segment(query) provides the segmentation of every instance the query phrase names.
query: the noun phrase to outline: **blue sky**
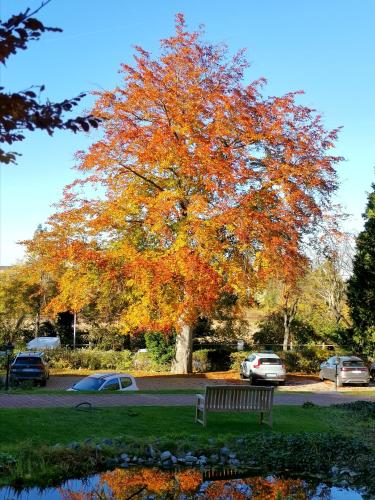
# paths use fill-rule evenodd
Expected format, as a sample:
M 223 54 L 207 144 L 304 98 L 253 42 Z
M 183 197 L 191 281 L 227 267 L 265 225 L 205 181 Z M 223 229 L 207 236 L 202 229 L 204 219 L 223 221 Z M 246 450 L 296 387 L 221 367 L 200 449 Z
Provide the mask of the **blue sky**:
M 157 55 L 160 39 L 170 36 L 174 29 L 174 14 L 184 12 L 190 30 L 194 30 L 201 24 L 205 25 L 205 40 L 216 43 L 226 43 L 232 53 L 245 46 L 251 66 L 245 75 L 248 82 L 263 76 L 267 78 L 266 94 L 279 95 L 292 90 L 305 90 L 300 102 L 319 111 L 328 129 L 343 126 L 335 152 L 347 158 L 338 168 L 341 185 L 336 198 L 352 216 L 346 228 L 358 232 L 362 227 L 362 213 L 366 203 L 366 195 L 374 180 L 375 144 L 375 60 L 375 2 L 371 0 L 317 0 L 305 2 L 298 0 L 204 0 L 138 0 L 134 2 L 127 0 L 54 0 L 37 15 L 47 25 L 61 27 L 65 32 L 45 34 L 40 41 L 31 43 L 28 49 L 10 58 L 6 67 L 1 69 L 1 85 L 12 91 L 21 90 L 37 84 L 46 84 L 46 94 L 52 101 L 74 96 L 83 91 L 112 88 L 119 82 L 118 70 L 122 62 L 132 62 L 133 45 L 140 45 Z M 52 138 L 42 133 L 28 134 L 26 140 L 15 147 L 23 155 L 16 166 L 1 166 L 1 246 L 0 263 L 7 266 L 22 257 L 23 249 L 15 242 L 31 237 L 38 224 L 44 223 L 53 210 L 52 204 L 59 200 L 64 186 L 78 176 L 74 169 L 74 151 L 86 148 L 99 135 L 75 134 L 59 131 Z M 0 0 L 1 20 L 27 7 L 36 8 L 42 0 Z M 93 98 L 87 96 L 82 107 L 89 109 Z

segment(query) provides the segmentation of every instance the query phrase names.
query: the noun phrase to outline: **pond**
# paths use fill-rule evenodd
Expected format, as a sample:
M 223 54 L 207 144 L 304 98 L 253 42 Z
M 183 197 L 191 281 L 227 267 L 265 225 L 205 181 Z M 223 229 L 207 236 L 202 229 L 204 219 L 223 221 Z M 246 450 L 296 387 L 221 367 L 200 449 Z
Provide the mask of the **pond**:
M 362 491 L 344 487 L 337 487 L 302 479 L 289 479 L 272 476 L 261 477 L 253 476 L 246 477 L 246 473 L 236 474 L 233 470 L 223 471 L 207 471 L 203 474 L 199 470 L 189 469 L 174 471 L 167 471 L 154 468 L 130 468 L 128 469 L 117 469 L 82 480 L 70 480 L 57 487 L 44 489 L 34 488 L 18 490 L 8 487 L 0 488 L 0 500 L 101 500 L 160 499 L 201 500 L 205 499 L 228 500 L 232 499 L 239 500 L 253 499 L 258 500 L 281 500 L 285 499 L 306 500 L 322 499 L 327 500 L 359 500 L 367 497 Z

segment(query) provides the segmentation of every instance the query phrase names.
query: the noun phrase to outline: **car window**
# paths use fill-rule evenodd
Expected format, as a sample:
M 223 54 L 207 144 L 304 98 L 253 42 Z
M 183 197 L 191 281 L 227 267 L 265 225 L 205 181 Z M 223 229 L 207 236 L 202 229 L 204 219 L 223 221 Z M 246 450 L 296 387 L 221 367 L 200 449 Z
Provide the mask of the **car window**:
M 275 358 L 260 358 L 260 363 L 263 365 L 280 365 L 282 364 L 281 359 Z
M 35 365 L 39 365 L 43 364 L 43 362 L 41 358 L 37 357 L 17 357 L 15 361 L 15 364 L 22 364 Z
M 94 391 L 99 389 L 103 382 L 102 379 L 100 379 L 92 377 L 86 377 L 74 385 L 74 389 L 86 391 Z
M 120 377 L 120 380 L 122 388 L 125 388 L 131 386 L 133 382 L 131 381 L 133 380 L 128 377 Z
M 247 361 L 252 362 L 254 360 L 256 356 L 254 355 L 250 355 L 249 357 L 248 355 Z
M 115 391 L 120 389 L 118 378 L 114 379 L 113 379 L 105 383 L 102 389 L 102 390 Z
M 364 367 L 365 365 L 363 361 L 359 360 L 349 360 L 347 361 L 343 361 L 342 365 L 346 367 Z

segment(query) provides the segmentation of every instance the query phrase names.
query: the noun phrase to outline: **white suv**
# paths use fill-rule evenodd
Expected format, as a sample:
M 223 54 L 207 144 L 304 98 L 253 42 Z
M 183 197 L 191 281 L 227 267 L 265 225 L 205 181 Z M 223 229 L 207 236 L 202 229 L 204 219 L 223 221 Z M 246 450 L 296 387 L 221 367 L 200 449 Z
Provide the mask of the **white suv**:
M 286 371 L 281 359 L 275 354 L 271 352 L 255 352 L 257 353 L 252 353 L 241 363 L 240 370 L 240 374 L 241 378 L 249 379 L 250 384 L 251 384 L 258 380 L 265 380 L 274 382 L 278 382 L 279 385 L 284 385 L 286 378 Z

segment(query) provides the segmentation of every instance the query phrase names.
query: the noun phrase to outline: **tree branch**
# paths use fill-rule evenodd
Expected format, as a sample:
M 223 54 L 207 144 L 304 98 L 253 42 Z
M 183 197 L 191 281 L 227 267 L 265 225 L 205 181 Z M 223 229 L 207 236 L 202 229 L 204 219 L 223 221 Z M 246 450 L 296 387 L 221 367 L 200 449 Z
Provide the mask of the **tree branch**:
M 134 175 L 140 178 L 146 182 L 150 184 L 156 188 L 160 191 L 164 191 L 164 188 L 163 188 L 156 183 L 151 179 L 149 179 L 143 175 L 137 172 L 133 169 L 127 165 L 120 162 L 119 161 L 119 165 L 120 165 L 125 169 L 132 173 Z

